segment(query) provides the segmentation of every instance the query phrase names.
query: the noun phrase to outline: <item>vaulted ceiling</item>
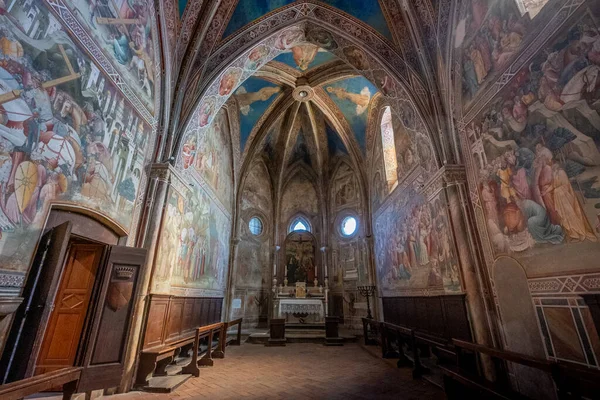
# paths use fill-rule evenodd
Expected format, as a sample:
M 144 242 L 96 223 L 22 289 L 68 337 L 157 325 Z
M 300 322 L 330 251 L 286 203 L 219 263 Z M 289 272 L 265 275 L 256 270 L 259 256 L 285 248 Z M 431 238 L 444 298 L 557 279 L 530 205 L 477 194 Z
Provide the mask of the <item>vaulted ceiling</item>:
M 240 154 L 241 166 L 269 151 L 276 155 L 270 162 L 280 176 L 293 164 L 301 163 L 319 174 L 325 173 L 332 155 L 343 151 L 362 172 L 369 144 L 366 131 L 369 105 L 378 97 L 392 99 L 400 110 L 407 101 L 415 105 L 421 131 L 440 131 L 445 123 L 440 103 L 438 79 L 444 82 L 444 76 L 435 76 L 433 65 L 440 62 L 442 42 L 434 38 L 446 28 L 437 17 L 449 13 L 450 0 L 412 3 L 400 0 L 375 0 L 371 1 L 331 0 L 324 2 L 313 0 L 206 0 L 202 2 L 181 0 L 163 13 L 163 43 L 165 63 L 173 66 L 166 74 L 170 75 L 164 100 L 172 107 L 165 111 L 164 126 L 169 131 L 164 149 L 166 156 L 178 155 L 178 149 L 191 127 L 197 131 L 198 111 L 203 107 L 219 108 L 227 102 L 229 112 L 236 111 L 241 134 L 233 152 Z M 217 86 L 232 69 L 237 69 L 230 77 L 234 83 L 224 92 Z M 280 44 L 282 32 L 291 29 L 302 31 L 301 38 L 288 37 Z M 179 16 L 177 24 L 170 24 L 168 15 Z M 433 146 L 449 146 L 446 142 Z
M 368 110 L 373 98 L 379 93 L 378 89 L 365 78 L 350 71 L 341 60 L 328 51 L 312 44 L 302 44 L 291 48 L 273 59 L 240 85 L 234 93 L 232 101 L 239 113 L 240 129 L 240 151 L 243 161 L 263 157 L 276 181 L 280 182 L 299 165 L 311 171 L 313 175 L 324 179 L 336 158 L 342 156 L 350 156 L 358 167 L 362 164 L 366 150 L 366 130 Z

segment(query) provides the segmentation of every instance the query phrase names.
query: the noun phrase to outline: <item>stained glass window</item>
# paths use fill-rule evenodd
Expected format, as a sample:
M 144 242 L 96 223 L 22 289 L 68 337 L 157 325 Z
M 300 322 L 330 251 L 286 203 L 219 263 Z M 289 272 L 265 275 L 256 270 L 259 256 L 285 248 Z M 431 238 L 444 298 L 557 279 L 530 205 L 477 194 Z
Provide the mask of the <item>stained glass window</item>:
M 249 229 L 252 234 L 256 236 L 258 236 L 262 234 L 263 230 L 263 224 L 260 218 L 256 217 L 253 217 L 249 222 Z
M 290 226 L 289 232 L 302 231 L 310 231 L 310 226 L 306 220 L 303 218 L 299 217 L 294 220 Z
M 381 132 L 386 179 L 389 189 L 397 182 L 397 162 L 393 128 L 390 108 L 389 106 L 385 108 L 381 122 Z

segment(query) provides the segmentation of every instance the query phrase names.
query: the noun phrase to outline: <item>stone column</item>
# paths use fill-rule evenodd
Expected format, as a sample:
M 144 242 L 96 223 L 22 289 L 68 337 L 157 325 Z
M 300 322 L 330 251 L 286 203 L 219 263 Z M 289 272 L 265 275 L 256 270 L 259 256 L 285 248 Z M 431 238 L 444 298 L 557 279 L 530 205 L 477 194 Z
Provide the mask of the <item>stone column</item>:
M 147 295 L 149 291 L 150 282 L 154 267 L 154 260 L 162 221 L 163 213 L 169 186 L 172 167 L 170 164 L 154 164 L 150 166 L 149 179 L 139 233 L 136 247 L 142 247 L 148 250 L 146 261 L 146 265 L 138 279 L 138 283 L 142 289 L 139 297 L 135 301 L 129 338 L 125 356 L 125 368 L 118 392 L 128 391 L 133 382 L 133 375 L 135 371 L 138 352 L 141 347 L 140 341 L 142 334 Z
M 463 289 L 466 294 L 466 304 L 469 312 L 474 342 L 488 346 L 493 347 L 494 343 L 491 322 L 485 305 L 486 281 L 485 264 L 480 254 L 480 246 L 477 245 L 478 239 L 468 195 L 465 170 L 464 166 L 454 165 L 448 165 L 443 168 L 443 181 L 448 202 L 447 206 L 457 248 L 457 255 L 460 261 Z M 493 380 L 495 376 L 493 364 L 489 358 L 482 358 L 482 364 L 486 377 Z
M 236 258 L 237 248 L 240 242 L 240 238 L 234 238 L 232 237 L 230 241 L 230 253 L 229 262 L 230 268 L 227 268 L 229 272 L 227 278 L 227 290 L 226 295 L 224 299 L 225 302 L 223 308 L 223 318 L 226 322 L 230 319 L 232 308 L 232 302 L 235 297 L 235 282 L 236 262 Z

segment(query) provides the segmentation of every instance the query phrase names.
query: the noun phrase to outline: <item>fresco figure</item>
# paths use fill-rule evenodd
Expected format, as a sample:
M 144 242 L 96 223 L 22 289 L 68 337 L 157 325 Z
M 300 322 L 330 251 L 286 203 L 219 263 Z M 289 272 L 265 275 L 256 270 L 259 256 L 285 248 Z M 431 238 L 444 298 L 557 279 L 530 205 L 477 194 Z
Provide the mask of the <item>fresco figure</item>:
M 460 282 L 452 267 L 458 262 L 451 244 L 449 223 L 439 197 L 427 203 L 414 190 L 410 189 L 399 193 L 394 193 L 383 211 L 379 211 L 375 221 L 375 246 L 377 269 L 384 293 L 396 294 L 401 290 L 434 288 L 445 291 L 452 292 L 460 290 Z
M 140 175 L 131 172 L 143 170 L 144 157 L 134 155 L 145 155 L 147 138 L 151 131 L 149 124 L 127 103 L 121 93 L 103 73 L 71 39 L 43 2 L 29 2 L 17 0 L 11 4 L 10 12 L 2 8 L 0 35 L 1 50 L 0 85 L 0 111 L 3 116 L 0 120 L 0 244 L 4 250 L 0 261 L 4 269 L 23 271 L 28 267 L 38 235 L 53 201 L 70 202 L 97 209 L 127 228 L 132 222 L 134 204 L 140 184 Z M 32 26 L 27 15 L 32 6 L 45 16 Z
M 502 69 L 511 61 L 522 46 L 523 38 L 527 30 L 514 1 L 492 1 L 472 0 L 466 16 L 467 26 L 466 38 L 462 44 L 463 50 L 462 68 L 463 72 L 463 99 L 465 103 L 471 100 L 485 83 L 491 74 Z

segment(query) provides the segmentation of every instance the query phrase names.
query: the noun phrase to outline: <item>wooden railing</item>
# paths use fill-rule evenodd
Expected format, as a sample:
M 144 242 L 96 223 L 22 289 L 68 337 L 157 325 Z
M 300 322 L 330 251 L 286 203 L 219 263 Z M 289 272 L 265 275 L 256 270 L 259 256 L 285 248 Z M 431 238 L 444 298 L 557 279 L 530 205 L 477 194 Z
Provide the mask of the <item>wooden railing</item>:
M 558 362 L 539 358 L 456 339 L 449 340 L 400 325 L 363 318 L 366 339 L 366 344 L 381 343 L 382 358 L 399 358 L 398 367 L 413 367 L 413 378 L 417 378 L 431 371 L 423 365 L 422 360 L 430 352 L 435 353 L 437 364 L 444 374 L 444 386 L 448 399 L 482 398 L 489 399 L 511 399 L 528 398 L 512 389 L 509 377 L 509 363 L 533 369 L 547 376 L 550 383 L 554 383 L 558 399 L 562 400 L 599 398 L 600 388 L 600 371 L 564 362 Z M 492 361 L 496 375 L 494 381 L 486 379 L 480 368 L 482 356 L 487 357 Z M 377 339 L 367 338 L 367 327 L 377 326 L 379 334 Z M 403 349 L 408 349 L 406 355 Z
M 7 400 L 12 400 L 21 399 L 27 396 L 57 387 L 63 386 L 63 400 L 69 400 L 76 391 L 83 367 L 69 367 L 28 378 L 0 386 L 0 399 Z

